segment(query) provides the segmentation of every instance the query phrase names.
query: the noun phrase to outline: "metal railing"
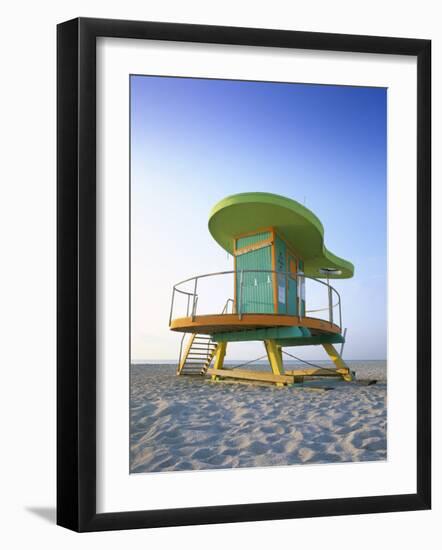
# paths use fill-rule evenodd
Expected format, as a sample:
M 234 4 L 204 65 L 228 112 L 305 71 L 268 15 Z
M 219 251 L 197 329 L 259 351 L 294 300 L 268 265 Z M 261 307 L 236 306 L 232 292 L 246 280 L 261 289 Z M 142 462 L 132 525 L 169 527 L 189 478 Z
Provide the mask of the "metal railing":
M 235 293 L 235 299 L 228 298 L 220 314 L 229 314 L 229 305 L 231 304 L 231 314 L 237 314 L 241 320 L 243 315 L 250 313 L 274 313 L 273 300 L 274 293 L 276 293 L 278 303 L 285 305 L 286 313 L 279 311 L 277 315 L 293 315 L 299 317 L 310 317 L 319 318 L 337 326 L 342 327 L 341 298 L 336 289 L 330 285 L 328 280 L 324 281 L 301 273 L 284 272 L 271 270 L 246 270 L 224 271 L 200 275 L 181 281 L 173 286 L 169 320 L 169 326 L 173 318 L 182 317 L 191 317 L 193 321 L 198 312 L 199 294 L 202 280 L 230 275 L 234 277 Z M 271 285 L 272 304 L 269 303 L 269 311 L 253 311 L 253 307 L 247 307 L 244 288 L 248 286 L 248 297 L 251 293 L 250 288 L 259 284 Z M 307 308 L 306 289 L 307 284 L 311 285 L 308 294 L 321 294 L 321 303 L 314 307 Z M 178 295 L 184 298 L 184 306 L 178 314 L 175 310 L 176 301 Z M 221 307 L 213 307 L 209 314 L 219 314 Z M 266 281 L 258 283 L 257 278 L 261 275 L 267 275 Z M 296 282 L 294 299 L 292 295 L 294 288 L 289 286 L 291 282 Z M 250 285 L 251 273 L 258 277 L 252 277 L 254 284 Z M 294 306 L 295 313 L 289 313 L 290 306 Z M 318 313 L 325 314 L 325 320 L 322 315 L 318 317 Z
M 231 304 L 231 313 L 236 313 L 235 300 L 231 298 L 228 298 L 221 313 L 224 314 L 230 313 L 228 312 L 229 304 Z

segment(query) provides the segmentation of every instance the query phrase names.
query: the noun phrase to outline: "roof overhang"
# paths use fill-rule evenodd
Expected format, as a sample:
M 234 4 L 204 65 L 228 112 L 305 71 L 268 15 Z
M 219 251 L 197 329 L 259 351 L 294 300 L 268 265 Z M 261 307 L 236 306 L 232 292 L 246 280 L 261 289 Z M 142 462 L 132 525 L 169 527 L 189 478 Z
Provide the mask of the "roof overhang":
M 229 196 L 217 203 L 212 210 L 209 219 L 209 230 L 214 239 L 227 251 L 232 254 L 234 239 L 241 235 L 272 227 L 283 237 L 288 244 L 304 260 L 304 273 L 311 277 L 336 279 L 353 277 L 354 267 L 352 263 L 335 255 L 326 248 L 324 242 L 324 229 L 319 219 L 308 209 L 294 200 L 274 194 L 258 193 L 243 193 Z

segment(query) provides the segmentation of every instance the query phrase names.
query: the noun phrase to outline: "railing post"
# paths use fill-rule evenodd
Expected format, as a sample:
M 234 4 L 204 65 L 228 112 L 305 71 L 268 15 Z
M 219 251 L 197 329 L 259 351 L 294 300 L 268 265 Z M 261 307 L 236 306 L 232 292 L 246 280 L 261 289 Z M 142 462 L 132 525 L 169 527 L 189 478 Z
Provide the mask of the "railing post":
M 333 300 L 332 287 L 331 287 L 328 282 L 328 292 L 329 312 L 329 320 L 330 324 L 333 324 Z
M 242 309 L 243 291 L 243 270 L 241 270 L 240 275 L 240 290 L 239 313 L 239 318 L 241 321 L 242 317 Z
M 297 309 L 297 313 L 299 321 L 301 320 L 301 314 L 302 296 L 301 294 L 302 290 L 302 286 L 301 288 L 302 283 L 302 279 L 301 279 L 299 274 L 297 272 L 296 279 L 296 293 Z
M 341 301 L 340 296 L 341 295 L 337 294 L 338 298 L 339 310 L 339 326 L 342 331 L 342 318 L 341 305 Z
M 289 312 L 289 304 L 288 299 L 289 301 L 288 284 L 288 273 L 286 270 L 285 275 L 285 296 L 286 314 L 290 313 Z
M 174 299 L 175 291 L 175 287 L 174 285 L 173 290 L 171 302 L 170 312 L 169 319 L 169 325 L 170 327 L 171 323 L 173 313 Z
M 195 280 L 193 297 L 192 314 L 192 321 L 193 323 L 196 313 L 197 295 L 197 287 L 198 277 L 196 277 Z

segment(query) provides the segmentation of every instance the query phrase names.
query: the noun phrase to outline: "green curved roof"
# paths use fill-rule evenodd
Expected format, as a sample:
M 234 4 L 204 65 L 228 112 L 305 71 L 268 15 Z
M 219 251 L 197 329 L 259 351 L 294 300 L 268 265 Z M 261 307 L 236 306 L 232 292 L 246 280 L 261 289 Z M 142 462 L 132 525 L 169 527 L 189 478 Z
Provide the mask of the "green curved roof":
M 320 270 L 326 268 L 338 270 L 342 273 L 330 273 L 329 278 L 348 278 L 353 276 L 354 270 L 353 264 L 333 254 L 324 245 L 324 229 L 322 223 L 311 211 L 292 199 L 269 193 L 253 192 L 255 193 L 244 193 L 228 196 L 216 204 L 211 211 L 208 224 L 210 233 L 219 244 L 229 253 L 233 254 L 233 241 L 239 235 L 270 227 L 274 227 L 279 234 L 288 242 L 304 261 L 304 273 L 309 276 L 320 278 L 326 277 Z

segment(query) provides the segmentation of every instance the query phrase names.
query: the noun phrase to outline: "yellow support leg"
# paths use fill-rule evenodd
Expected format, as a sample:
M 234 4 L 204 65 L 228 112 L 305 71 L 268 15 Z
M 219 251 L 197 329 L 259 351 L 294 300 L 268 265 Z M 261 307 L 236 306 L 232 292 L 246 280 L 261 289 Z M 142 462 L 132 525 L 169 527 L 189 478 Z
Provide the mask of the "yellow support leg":
M 322 344 L 322 345 L 328 355 L 335 365 L 336 367 L 336 372 L 341 375 L 344 380 L 348 382 L 352 380 L 352 376 L 350 370 L 345 363 L 337 351 L 332 344 Z
M 275 340 L 265 340 L 264 343 L 269 361 L 273 374 L 278 375 L 283 375 L 284 371 L 282 359 L 282 352 L 281 347 L 276 344 Z M 276 385 L 279 386 L 284 386 L 283 382 L 277 382 Z
M 222 342 L 218 343 L 215 355 L 214 365 L 213 370 L 217 370 L 223 368 L 225 353 L 226 355 L 227 342 Z M 219 380 L 219 377 L 214 374 L 214 375 L 211 376 L 211 380 L 214 381 Z

